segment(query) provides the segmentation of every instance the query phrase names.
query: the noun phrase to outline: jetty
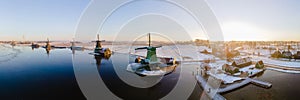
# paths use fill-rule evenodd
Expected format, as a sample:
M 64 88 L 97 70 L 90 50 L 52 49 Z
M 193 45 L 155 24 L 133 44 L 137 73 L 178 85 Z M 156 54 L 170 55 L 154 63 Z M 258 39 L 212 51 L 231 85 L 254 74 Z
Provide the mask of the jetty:
M 220 93 L 225 93 L 239 88 L 249 84 L 251 83 L 257 86 L 263 87 L 264 88 L 268 88 L 272 87 L 272 84 L 270 83 L 257 80 L 251 78 L 247 78 L 241 82 L 239 83 L 235 83 L 231 85 L 229 85 L 224 88 L 214 88 L 209 84 L 207 84 L 206 80 L 200 75 L 196 75 L 195 77 L 197 81 L 204 90 L 206 94 L 208 94 L 209 97 L 214 100 L 226 100 L 225 98 L 220 95 Z M 212 91 L 217 91 L 215 92 Z M 207 91 L 208 89 L 208 93 Z M 212 94 L 213 93 L 215 94 Z
M 237 89 L 246 85 L 250 83 L 252 81 L 249 79 L 245 79 L 247 80 L 244 80 L 240 83 L 236 83 L 232 85 L 230 85 L 224 88 L 220 88 L 218 89 L 218 93 L 223 93 L 231 91 L 235 89 Z
M 242 82 L 233 84 L 225 87 L 226 88 L 220 88 L 218 89 L 218 93 L 223 93 L 231 91 L 239 88 L 249 84 L 251 83 L 258 86 L 266 88 L 269 88 L 273 85 L 271 84 L 270 83 L 257 80 L 249 78 L 244 79 L 246 80 L 242 80 Z
M 211 85 L 207 84 L 206 80 L 201 76 L 199 75 L 194 76 L 196 77 L 198 84 L 200 84 L 200 85 L 203 89 L 204 93 L 206 93 L 209 98 L 215 100 L 226 100 L 226 98 L 225 98 L 219 94 L 217 90 L 219 89 L 217 88 L 213 88 Z
M 256 85 L 261 87 L 268 88 L 272 87 L 272 84 L 270 83 L 257 80 L 249 78 L 247 79 L 250 79 L 252 84 Z

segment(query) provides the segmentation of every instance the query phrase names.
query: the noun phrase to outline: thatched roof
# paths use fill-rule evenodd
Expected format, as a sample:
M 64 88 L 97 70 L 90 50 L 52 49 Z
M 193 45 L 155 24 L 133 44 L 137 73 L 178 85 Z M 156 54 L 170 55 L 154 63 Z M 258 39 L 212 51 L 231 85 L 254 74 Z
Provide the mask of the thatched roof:
M 244 67 L 248 66 L 252 64 L 251 58 L 249 57 L 245 58 L 243 58 L 234 60 L 234 63 L 233 61 L 232 66 L 239 67 Z
M 294 55 L 289 51 L 283 51 L 282 53 L 282 57 L 285 58 L 290 58 Z
M 276 58 L 280 58 L 282 54 L 281 52 L 277 50 L 278 51 L 275 51 L 272 55 L 271 53 L 271 57 Z

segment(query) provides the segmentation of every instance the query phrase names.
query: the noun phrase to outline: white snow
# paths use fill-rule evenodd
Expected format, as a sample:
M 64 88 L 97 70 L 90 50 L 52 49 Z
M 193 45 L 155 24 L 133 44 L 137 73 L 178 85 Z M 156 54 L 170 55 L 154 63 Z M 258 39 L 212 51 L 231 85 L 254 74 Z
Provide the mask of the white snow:
M 256 74 L 262 71 L 263 71 L 263 69 L 259 69 L 255 68 L 255 65 L 251 65 L 243 68 L 240 68 L 240 71 L 247 72 L 251 75 L 250 76 L 254 74 Z
M 200 63 L 194 61 L 200 61 L 210 59 L 214 59 L 218 61 L 215 63 L 210 63 L 210 66 L 214 67 L 215 65 L 217 69 L 221 69 L 221 66 L 226 63 L 231 64 L 231 63 L 224 61 L 220 60 L 219 58 L 215 57 L 212 55 L 201 54 L 200 51 L 207 50 L 210 52 L 212 50 L 204 46 L 186 45 L 170 45 L 168 46 L 161 46 L 163 47 L 157 49 L 157 56 L 160 57 L 172 57 L 176 59 L 178 61 L 185 61 L 182 63 L 187 64 L 195 64 L 199 65 Z M 256 62 L 257 61 L 262 60 L 265 64 L 269 64 L 281 66 L 292 67 L 300 68 L 300 61 L 291 61 L 280 59 L 273 59 L 269 58 L 272 52 L 273 54 L 274 50 L 260 49 L 250 49 L 246 47 L 242 47 L 247 49 L 240 49 L 241 54 L 245 54 L 244 55 L 239 57 L 249 57 L 249 55 L 252 59 L 251 60 Z M 113 52 L 114 51 L 122 53 L 129 53 L 144 56 L 146 55 L 146 50 L 134 50 L 134 48 L 141 47 L 143 46 L 134 46 L 130 48 L 126 45 L 118 45 L 113 47 L 114 48 Z M 253 74 L 259 71 L 260 70 L 253 69 L 255 70 L 251 70 L 247 69 L 249 73 L 253 72 Z M 280 70 L 282 71 L 295 73 L 294 71 Z M 245 71 L 247 67 L 240 69 L 241 71 Z M 253 54 L 251 53 L 255 52 L 255 56 L 248 54 Z M 258 52 L 259 52 L 261 56 L 256 56 Z M 227 80 L 235 80 L 230 78 Z M 230 83 L 230 81 L 227 82 Z
M 266 69 L 273 70 L 286 73 L 291 73 L 300 74 L 300 71 L 286 70 L 274 68 L 267 67 L 269 68 Z
M 281 66 L 290 67 L 300 68 L 300 62 L 298 61 L 290 60 L 292 61 L 285 60 L 287 61 L 283 61 L 283 59 L 273 59 L 265 57 L 253 56 L 252 55 L 252 60 L 255 61 L 257 61 L 262 60 L 265 64 L 269 64 Z
M 208 73 L 209 75 L 218 79 L 222 80 L 224 84 L 229 84 L 239 80 L 242 80 L 243 78 L 233 76 L 222 73 L 220 74 L 214 74 L 209 71 Z
M 300 61 L 298 61 L 300 60 L 296 61 L 295 62 L 293 58 L 290 62 L 289 59 L 274 59 L 270 58 L 271 54 L 275 52 L 275 50 L 259 49 L 242 49 L 244 50 L 239 50 L 240 53 L 241 51 L 242 56 L 251 56 L 253 61 L 257 61 L 262 60 L 264 63 L 269 64 L 281 66 L 290 67 L 295 67 L 300 68 Z M 279 50 L 282 51 L 286 50 L 286 47 L 278 47 Z M 291 51 L 293 54 L 297 52 L 297 50 L 291 50 Z M 254 51 L 255 55 L 250 55 L 248 54 L 253 54 Z M 260 56 L 257 56 L 258 53 L 260 53 Z M 244 48 L 246 48 L 245 45 Z
M 200 51 L 207 50 L 210 52 L 212 50 L 204 46 L 185 45 L 172 45 L 170 46 L 162 46 L 161 48 L 157 48 L 157 56 L 160 57 L 172 57 L 176 59 L 178 61 L 197 61 L 211 59 L 216 59 L 218 60 L 220 58 L 217 58 L 212 55 L 201 54 Z M 135 50 L 133 49 L 140 47 L 144 47 L 142 46 L 132 46 L 131 48 L 126 45 L 117 45 L 119 46 L 114 46 L 114 51 L 121 53 L 128 53 L 143 56 L 145 56 L 147 52 L 146 50 Z
M 209 75 L 218 79 L 222 80 L 224 84 L 228 84 L 233 83 L 236 81 L 238 81 L 246 78 L 238 77 L 226 74 L 224 72 L 222 73 L 218 73 L 216 72 L 221 70 L 220 67 L 215 68 L 217 69 L 212 69 L 212 70 L 207 72 L 208 75 L 209 73 Z M 264 70 L 262 69 L 253 68 L 255 67 L 255 65 L 251 65 L 246 67 L 240 68 L 240 71 L 247 72 L 250 74 L 249 76 L 256 74 Z
M 155 71 L 145 71 L 145 70 L 140 73 L 141 74 L 149 76 L 161 76 L 165 75 L 166 71 L 159 70 Z

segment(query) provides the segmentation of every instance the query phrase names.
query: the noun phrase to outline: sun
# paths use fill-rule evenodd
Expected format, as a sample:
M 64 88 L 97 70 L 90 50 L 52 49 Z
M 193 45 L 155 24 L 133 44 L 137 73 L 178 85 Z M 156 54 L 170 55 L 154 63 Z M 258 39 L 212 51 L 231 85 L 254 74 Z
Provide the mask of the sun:
M 223 31 L 224 37 L 225 40 L 228 41 L 234 40 L 241 41 L 255 41 L 264 40 L 268 40 L 268 37 L 265 37 L 267 33 L 267 32 L 260 28 L 252 24 L 247 23 L 243 22 L 226 22 L 221 25 Z

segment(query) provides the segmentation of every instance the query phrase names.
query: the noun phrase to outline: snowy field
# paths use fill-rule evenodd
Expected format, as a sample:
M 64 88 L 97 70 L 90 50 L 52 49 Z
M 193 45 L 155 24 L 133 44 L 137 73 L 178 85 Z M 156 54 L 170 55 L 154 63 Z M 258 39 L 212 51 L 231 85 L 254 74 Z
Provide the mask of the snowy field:
M 220 59 L 212 55 L 208 55 L 200 53 L 200 51 L 207 50 L 210 52 L 212 50 L 204 46 L 184 45 L 173 45 L 171 46 L 161 46 L 163 47 L 157 49 L 157 53 L 158 57 L 173 57 L 178 61 L 187 61 L 184 63 L 189 63 L 189 61 L 191 61 L 190 63 L 201 61 L 209 59 L 213 59 L 220 60 Z M 252 57 L 252 61 L 257 61 L 262 60 L 264 63 L 269 64 L 281 66 L 290 67 L 300 68 L 300 63 L 299 59 L 298 61 L 291 60 L 291 61 L 284 59 L 272 59 L 270 58 L 270 54 L 274 52 L 274 50 L 263 50 L 265 49 L 255 50 L 248 49 L 244 50 L 238 50 L 242 53 L 246 53 L 248 55 L 239 56 L 242 57 Z M 116 52 L 124 53 L 128 53 L 137 55 L 144 56 L 146 55 L 146 50 L 134 50 L 134 48 L 143 47 L 141 46 L 132 46 L 130 49 L 130 46 L 126 45 L 113 45 L 115 46 L 104 45 L 104 47 L 114 48 L 112 50 Z M 256 55 L 259 51 L 261 56 L 253 55 L 252 56 L 253 52 L 254 52 Z
M 224 74 L 226 73 L 223 71 L 222 70 L 222 63 L 218 63 L 220 64 L 211 64 L 212 67 L 213 65 L 213 69 L 207 72 L 208 75 L 209 73 L 209 75 L 218 79 L 222 80 L 224 84 L 228 84 L 233 83 L 237 81 L 242 80 L 248 77 L 231 76 L 233 75 Z M 239 69 L 239 71 L 248 72 L 249 74 L 248 78 L 249 77 L 253 75 L 255 75 L 264 70 L 262 69 L 253 68 L 256 66 L 254 65 L 249 65 L 251 66 L 244 67 Z
M 204 46 L 185 45 L 171 45 L 169 46 L 162 46 L 161 48 L 157 48 L 157 56 L 160 57 L 172 57 L 176 59 L 178 61 L 198 61 L 210 59 L 219 59 L 211 55 L 201 54 L 200 51 L 207 50 L 210 52 L 211 50 L 208 48 Z M 146 50 L 135 50 L 133 49 L 140 47 L 144 47 L 142 46 L 132 46 L 132 47 L 125 45 L 115 45 L 113 46 L 112 47 L 114 52 L 124 53 L 128 53 L 136 55 L 145 56 L 147 52 Z
M 288 60 L 290 59 L 278 58 L 280 59 L 271 58 L 271 54 L 275 52 L 275 50 L 263 50 L 265 49 L 253 50 L 249 49 L 247 50 L 238 50 L 241 52 L 242 56 L 242 57 L 246 57 L 248 56 L 252 57 L 252 61 L 257 61 L 261 60 L 265 63 L 268 64 L 281 66 L 288 67 L 300 68 L 300 61 L 298 60 L 295 61 L 294 59 Z M 290 52 L 295 53 L 297 52 L 297 50 L 293 50 Z M 259 53 L 260 53 L 260 56 L 256 55 Z M 254 51 L 255 55 L 252 55 Z M 282 49 L 281 51 L 283 51 Z
M 298 61 L 290 60 L 292 61 L 290 61 L 286 59 L 272 59 L 267 57 L 253 56 L 252 55 L 252 60 L 255 61 L 257 61 L 262 60 L 265 64 L 278 65 L 278 66 L 291 67 L 300 68 L 300 62 Z
M 172 57 L 176 59 L 178 61 L 187 61 L 184 63 L 193 63 L 209 59 L 221 60 L 220 59 L 212 55 L 208 55 L 200 53 L 200 51 L 206 50 L 210 52 L 212 51 L 207 47 L 203 46 L 187 45 L 167 45 L 166 46 L 162 46 L 162 47 L 157 49 L 157 56 L 160 57 Z M 291 61 L 284 59 L 271 59 L 270 56 L 275 50 L 259 49 L 251 49 L 246 47 L 245 45 L 244 49 L 237 50 L 243 55 L 240 57 L 252 57 L 252 61 L 256 61 L 263 60 L 264 63 L 269 64 L 288 67 L 300 68 L 300 60 L 296 61 L 292 60 Z M 140 47 L 144 47 L 142 46 L 132 46 L 131 44 L 127 43 L 120 43 L 116 45 L 109 45 L 103 44 L 104 49 L 105 48 L 109 48 L 114 52 L 124 53 L 128 53 L 143 56 L 147 55 L 146 54 L 146 50 L 135 50 L 133 49 Z M 82 44 L 77 44 L 77 46 L 83 46 L 83 47 L 88 49 L 89 50 L 93 50 L 95 43 L 80 43 Z M 51 45 L 60 46 L 64 46 L 68 47 L 70 46 L 70 42 L 51 42 Z M 282 51 L 286 48 L 282 47 L 278 49 Z M 46 44 L 44 43 L 38 43 L 42 46 Z M 294 53 L 298 50 L 292 50 L 292 53 Z M 1 53 L 2 55 L 0 56 L 4 56 L 7 54 L 3 53 Z M 258 52 L 260 53 L 260 56 L 257 56 Z M 7 52 L 6 53 L 10 54 L 12 53 Z M 254 53 L 256 55 L 251 55 Z

